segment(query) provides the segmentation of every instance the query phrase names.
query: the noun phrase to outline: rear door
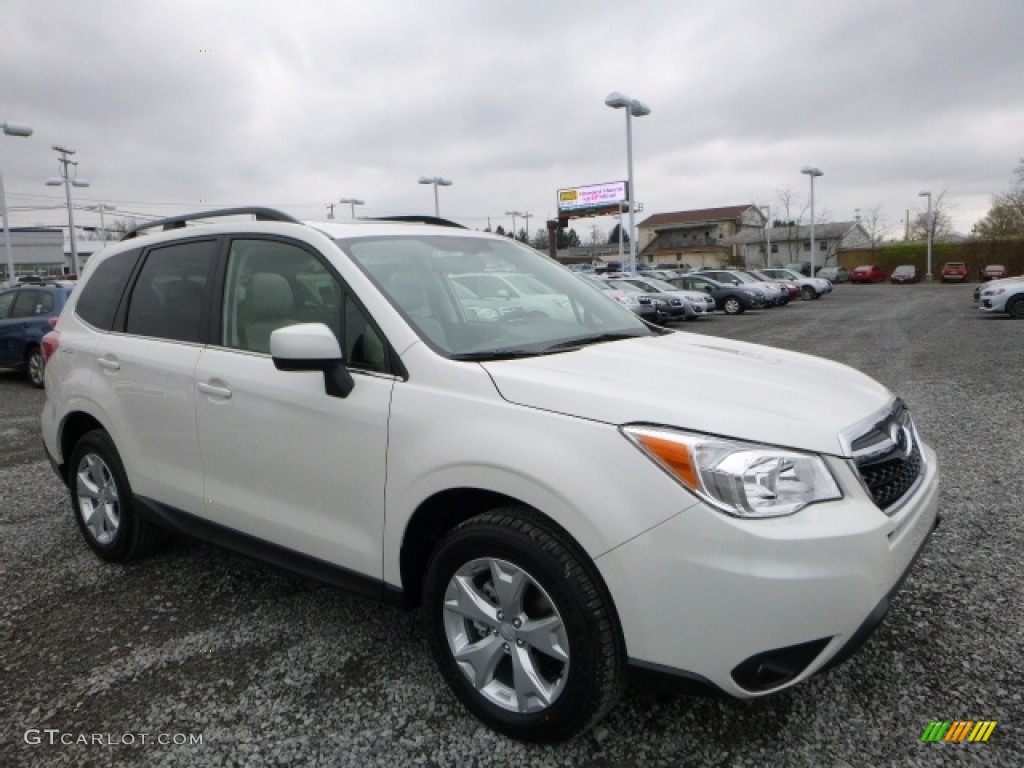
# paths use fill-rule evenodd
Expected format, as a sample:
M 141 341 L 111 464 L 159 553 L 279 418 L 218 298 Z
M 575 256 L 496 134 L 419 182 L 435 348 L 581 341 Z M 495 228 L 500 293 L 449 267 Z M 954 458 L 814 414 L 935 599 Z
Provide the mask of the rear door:
M 202 509 L 202 471 L 199 459 L 193 375 L 204 348 L 208 329 L 210 287 L 217 254 L 216 239 L 199 239 L 150 248 L 146 253 L 126 302 L 113 326 L 116 332 L 98 334 L 93 353 L 95 370 L 93 394 L 107 415 L 105 421 L 131 477 L 134 493 L 195 514 Z
M 46 290 L 30 288 L 22 288 L 3 295 L 3 305 L 0 305 L 0 362 L 6 365 L 15 365 L 24 362 L 27 344 L 36 344 L 49 328 L 48 319 L 55 309 L 54 296 Z

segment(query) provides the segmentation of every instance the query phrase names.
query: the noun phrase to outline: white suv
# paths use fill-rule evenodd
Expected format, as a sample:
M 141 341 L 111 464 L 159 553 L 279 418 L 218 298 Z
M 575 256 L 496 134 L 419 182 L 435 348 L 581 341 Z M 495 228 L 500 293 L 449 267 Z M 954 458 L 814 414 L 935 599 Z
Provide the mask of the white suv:
M 121 561 L 142 556 L 168 530 L 191 535 L 411 608 L 421 606 L 440 673 L 467 707 L 490 726 L 516 738 L 553 742 L 590 726 L 611 709 L 628 674 L 754 698 L 788 687 L 845 659 L 875 627 L 938 520 L 936 456 L 919 438 L 905 404 L 882 386 L 851 368 L 805 355 L 652 327 L 536 251 L 506 238 L 427 221 L 302 222 L 268 209 L 245 209 L 256 221 L 228 220 L 226 210 L 156 222 L 165 231 L 128 238 L 93 257 L 47 342 L 44 440 L 86 542 L 102 559 Z M 526 275 L 572 308 L 566 315 L 467 312 L 452 287 L 457 275 L 491 273 Z M 766 408 L 758 403 L 796 400 L 800 410 Z

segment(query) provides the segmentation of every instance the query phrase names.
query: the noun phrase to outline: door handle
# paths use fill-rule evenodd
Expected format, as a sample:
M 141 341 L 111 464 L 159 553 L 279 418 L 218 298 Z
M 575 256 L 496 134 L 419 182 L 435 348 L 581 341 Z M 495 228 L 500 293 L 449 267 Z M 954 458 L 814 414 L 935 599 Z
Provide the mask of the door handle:
M 106 359 L 101 357 L 96 360 L 99 366 L 108 370 L 115 371 L 120 370 L 120 364 L 115 360 Z
M 203 393 L 211 396 L 225 399 L 229 399 L 232 395 L 232 391 L 226 387 L 217 386 L 202 382 L 197 384 L 197 388 Z

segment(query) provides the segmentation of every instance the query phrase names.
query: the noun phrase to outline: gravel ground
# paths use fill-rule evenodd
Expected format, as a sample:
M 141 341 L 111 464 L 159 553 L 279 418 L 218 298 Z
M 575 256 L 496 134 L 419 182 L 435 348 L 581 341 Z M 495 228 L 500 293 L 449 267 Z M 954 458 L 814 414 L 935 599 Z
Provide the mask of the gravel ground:
M 876 377 L 908 400 L 922 435 L 940 454 L 944 520 L 882 625 L 856 656 L 838 669 L 774 697 L 747 703 L 715 698 L 655 697 L 633 689 L 597 729 L 565 744 L 545 748 L 512 742 L 482 727 L 457 704 L 434 670 L 417 614 L 406 614 L 200 544 L 178 541 L 137 565 L 113 566 L 96 559 L 79 538 L 65 493 L 42 456 L 36 420 L 43 398 L 16 374 L 0 371 L 0 569 L 4 598 L 0 607 L 0 766 L 294 766 L 647 766 L 1024 766 L 1022 527 L 1024 415 L 1020 379 L 1024 350 L 1024 322 L 981 316 L 970 305 L 971 286 L 843 286 L 819 301 L 688 324 L 686 330 L 813 352 L 850 364 Z M 998 720 L 988 743 L 921 743 L 920 736 L 931 720 Z

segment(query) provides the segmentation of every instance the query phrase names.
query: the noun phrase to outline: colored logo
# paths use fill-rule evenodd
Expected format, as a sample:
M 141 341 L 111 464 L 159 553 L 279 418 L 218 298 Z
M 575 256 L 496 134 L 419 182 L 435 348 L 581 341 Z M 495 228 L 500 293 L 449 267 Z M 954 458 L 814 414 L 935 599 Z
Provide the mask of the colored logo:
M 940 741 L 955 742 L 987 742 L 998 721 L 931 721 L 919 739 L 923 742 L 936 742 Z

